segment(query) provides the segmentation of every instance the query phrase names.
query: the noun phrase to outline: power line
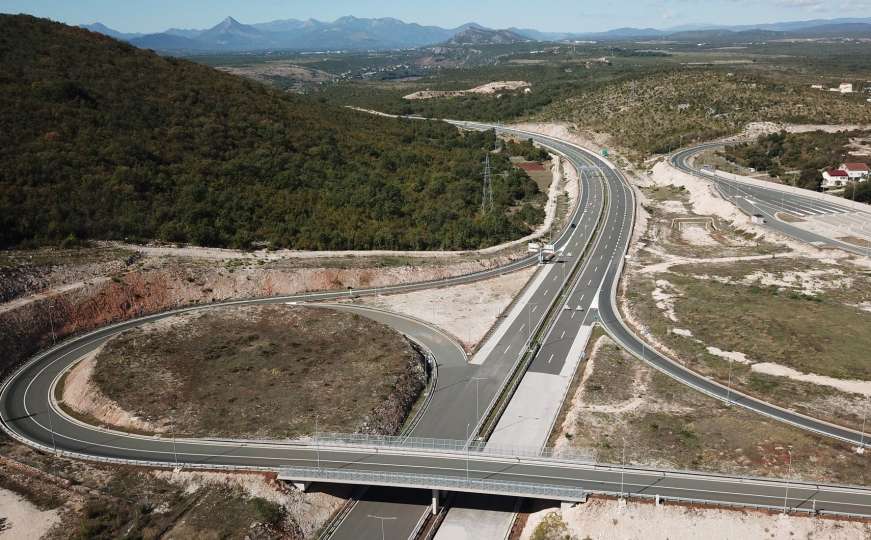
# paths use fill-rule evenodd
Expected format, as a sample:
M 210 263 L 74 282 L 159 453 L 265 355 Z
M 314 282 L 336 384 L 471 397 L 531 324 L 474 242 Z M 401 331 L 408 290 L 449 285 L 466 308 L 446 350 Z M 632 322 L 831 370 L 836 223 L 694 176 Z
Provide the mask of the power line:
M 482 214 L 492 211 L 493 206 L 492 178 L 489 153 L 486 156 L 483 177 L 482 203 L 481 210 Z

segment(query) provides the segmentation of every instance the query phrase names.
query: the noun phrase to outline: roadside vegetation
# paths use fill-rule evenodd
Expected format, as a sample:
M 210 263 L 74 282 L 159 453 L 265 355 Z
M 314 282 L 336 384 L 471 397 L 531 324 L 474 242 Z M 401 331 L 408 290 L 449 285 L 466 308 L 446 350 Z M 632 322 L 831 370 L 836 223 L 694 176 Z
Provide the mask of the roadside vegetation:
M 291 307 L 281 305 L 227 308 L 174 319 L 126 332 L 109 342 L 97 357 L 92 380 L 101 393 L 141 419 L 161 427 L 166 434 L 173 430 L 177 435 L 252 438 L 293 438 L 319 431 L 357 432 L 396 434 L 426 381 L 421 359 L 404 337 L 387 327 L 361 316 L 323 308 Z
M 485 212 L 481 209 L 481 176 L 485 154 L 496 146 L 494 133 L 462 133 L 445 123 L 404 121 L 360 113 L 310 98 L 282 93 L 267 86 L 183 60 L 162 57 L 97 34 L 32 17 L 0 15 L 0 227 L 0 247 L 74 244 L 86 239 L 159 240 L 222 247 L 286 247 L 298 249 L 461 249 L 485 247 L 528 234 L 541 213 L 517 210 L 543 203 L 537 187 L 524 172 L 511 167 L 507 154 L 492 155 L 494 208 Z
M 871 111 L 860 98 L 843 98 L 795 84 L 781 82 L 770 76 L 744 71 L 725 72 L 719 69 L 683 69 L 661 72 L 604 85 L 593 90 L 553 104 L 541 112 L 538 117 L 547 120 L 572 122 L 583 128 L 607 133 L 613 136 L 616 143 L 643 157 L 651 154 L 668 152 L 695 141 L 704 141 L 739 132 L 750 122 L 767 121 L 798 123 L 871 123 Z

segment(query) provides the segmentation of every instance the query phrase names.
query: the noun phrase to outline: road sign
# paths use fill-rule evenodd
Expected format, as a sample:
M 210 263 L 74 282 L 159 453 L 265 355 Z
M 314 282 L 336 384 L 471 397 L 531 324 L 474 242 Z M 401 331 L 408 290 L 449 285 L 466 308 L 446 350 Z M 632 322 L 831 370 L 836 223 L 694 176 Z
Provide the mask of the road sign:
M 602 150 L 602 154 L 604 157 L 608 157 L 609 153 L 607 148 L 605 148 Z

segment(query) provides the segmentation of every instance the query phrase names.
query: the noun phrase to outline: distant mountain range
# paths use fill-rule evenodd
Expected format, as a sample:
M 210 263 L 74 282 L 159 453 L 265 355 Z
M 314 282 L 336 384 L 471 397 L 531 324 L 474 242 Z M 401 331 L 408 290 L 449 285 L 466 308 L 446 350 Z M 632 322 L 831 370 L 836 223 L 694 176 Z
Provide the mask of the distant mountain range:
M 348 16 L 329 22 L 289 19 L 246 25 L 229 16 L 214 27 L 205 30 L 185 29 L 172 29 L 156 34 L 127 34 L 111 29 L 100 23 L 82 26 L 87 29 L 127 41 L 139 47 L 169 51 L 240 51 L 274 49 L 311 50 L 360 50 L 412 48 L 446 42 L 455 36 L 471 29 L 479 32 L 478 39 L 487 42 L 486 32 L 494 32 L 495 42 L 504 42 L 509 34 L 499 34 L 474 23 L 470 23 L 451 29 L 408 23 L 391 18 L 365 19 Z M 517 40 L 529 39 L 521 36 L 515 36 Z
M 242 24 L 231 16 L 209 29 L 171 29 L 155 34 L 124 33 L 110 28 L 98 22 L 83 27 L 130 43 L 139 47 L 165 51 L 213 52 L 287 49 L 292 50 L 377 50 L 411 48 L 432 45 L 495 44 L 525 41 L 559 41 L 574 40 L 619 41 L 647 39 L 702 41 L 743 41 L 788 38 L 839 37 L 871 37 L 871 18 L 845 18 L 826 20 L 822 19 L 736 26 L 688 25 L 665 29 L 645 28 L 618 28 L 603 32 L 572 33 L 544 32 L 533 29 L 512 28 L 501 30 L 490 29 L 475 23 L 468 23 L 455 28 L 445 28 L 408 23 L 392 18 L 367 19 L 348 16 L 330 22 L 290 19 L 253 24 Z

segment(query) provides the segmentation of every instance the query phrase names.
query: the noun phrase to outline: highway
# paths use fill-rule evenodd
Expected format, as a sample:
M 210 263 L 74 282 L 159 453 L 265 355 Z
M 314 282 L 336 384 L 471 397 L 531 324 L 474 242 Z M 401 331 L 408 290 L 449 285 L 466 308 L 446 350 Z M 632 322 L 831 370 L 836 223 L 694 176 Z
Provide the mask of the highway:
M 580 198 L 570 222 L 576 226 L 569 226 L 553 244 L 562 252 L 558 263 L 541 267 L 527 286 L 529 300 L 520 306 L 515 318 L 503 322 L 508 325 L 503 334 L 493 336 L 495 343 L 490 354 L 480 364 L 439 370 L 439 383 L 432 401 L 420 422 L 410 434 L 416 437 L 430 437 L 452 439 L 466 439 L 470 437 L 502 387 L 503 382 L 509 377 L 517 360 L 527 349 L 530 337 L 540 325 L 550 306 L 561 295 L 572 268 L 581 261 L 580 257 L 594 233 L 603 208 L 603 184 L 597 176 L 590 174 L 581 174 Z M 398 537 L 407 537 L 428 509 L 426 501 L 399 501 L 367 497 L 356 503 L 332 537 L 337 540 L 370 539 L 380 538 L 380 523 L 368 516 L 375 515 L 397 517 L 391 524 L 391 532 Z M 568 158 L 578 170 L 589 168 L 588 158 L 583 152 L 560 141 L 535 135 L 531 138 Z M 473 129 L 491 129 L 489 125 L 464 125 Z
M 592 163 L 602 171 L 600 175 L 584 174 L 580 202 L 569 227 L 556 242 L 565 262 L 542 266 L 531 282 L 529 299 L 483 363 L 470 365 L 447 337 L 406 319 L 386 321 L 431 348 L 439 362 L 439 379 L 431 402 L 411 432 L 415 436 L 465 440 L 494 398 L 527 344 L 531 328 L 540 325 L 548 306 L 559 301 L 559 313 L 529 370 L 551 373 L 561 368 L 580 326 L 597 320 L 629 351 L 678 380 L 708 394 L 811 431 L 857 443 L 861 434 L 784 410 L 740 394 L 708 380 L 653 351 L 625 327 L 615 307 L 614 297 L 632 230 L 635 204 L 633 194 L 621 172 L 602 159 L 564 142 L 525 133 L 564 155 L 582 170 Z M 251 469 L 308 466 L 319 456 L 321 467 L 360 467 L 374 470 L 437 471 L 440 475 L 466 474 L 457 459 L 385 454 L 364 457 L 352 450 L 320 451 L 300 446 L 272 443 L 206 440 L 171 440 L 105 431 L 73 421 L 52 407 L 49 397 L 52 386 L 69 365 L 120 331 L 174 314 L 169 312 L 122 323 L 71 339 L 32 360 L 0 388 L 0 414 L 4 430 L 23 441 L 49 449 L 55 448 L 98 458 L 138 460 L 168 465 L 237 466 Z M 760 484 L 732 479 L 711 480 L 709 476 L 681 473 L 680 482 L 663 471 L 617 470 L 612 466 L 593 468 L 587 464 L 530 463 L 520 458 L 510 465 L 495 458 L 477 458 L 469 473 L 477 478 L 545 480 L 563 485 L 580 485 L 592 491 L 656 494 L 670 497 L 701 498 L 736 503 L 770 504 L 783 483 L 768 481 Z M 368 515 L 401 515 L 395 527 L 409 531 L 425 509 L 423 502 L 361 501 L 347 517 L 335 538 L 380 538 L 380 525 Z M 441 281 L 355 291 L 358 295 L 408 291 L 482 279 L 534 263 L 529 257 L 502 268 Z M 348 292 L 330 292 L 224 303 L 183 309 L 210 309 L 247 304 L 328 300 L 347 296 Z M 827 494 L 810 498 L 839 512 L 853 504 L 864 514 L 867 500 L 855 504 Z M 583 265 L 571 285 L 565 282 L 573 265 Z M 469 128 L 490 128 L 481 124 L 458 123 Z M 594 226 L 605 211 L 598 235 Z M 621 477 L 625 488 L 617 490 L 617 475 Z M 801 506 L 800 500 L 789 500 L 788 506 Z M 588 256 L 580 259 L 590 241 Z M 366 315 L 390 318 L 388 313 Z M 825 492 L 840 493 L 836 487 Z
M 777 213 L 786 213 L 801 218 L 829 215 L 829 216 L 849 214 L 859 216 L 871 225 L 871 208 L 863 212 L 844 204 L 833 196 L 823 197 L 797 194 L 773 187 L 751 184 L 730 179 L 722 173 L 707 172 L 694 168 L 689 162 L 692 157 L 706 150 L 723 147 L 723 143 L 706 143 L 676 152 L 670 158 L 670 163 L 676 168 L 712 183 L 722 197 L 735 205 L 749 215 L 759 214 L 765 218 L 766 226 L 801 241 L 816 245 L 824 245 L 837 248 L 859 255 L 868 256 L 868 249 L 847 243 L 840 240 L 812 232 L 778 219 Z

